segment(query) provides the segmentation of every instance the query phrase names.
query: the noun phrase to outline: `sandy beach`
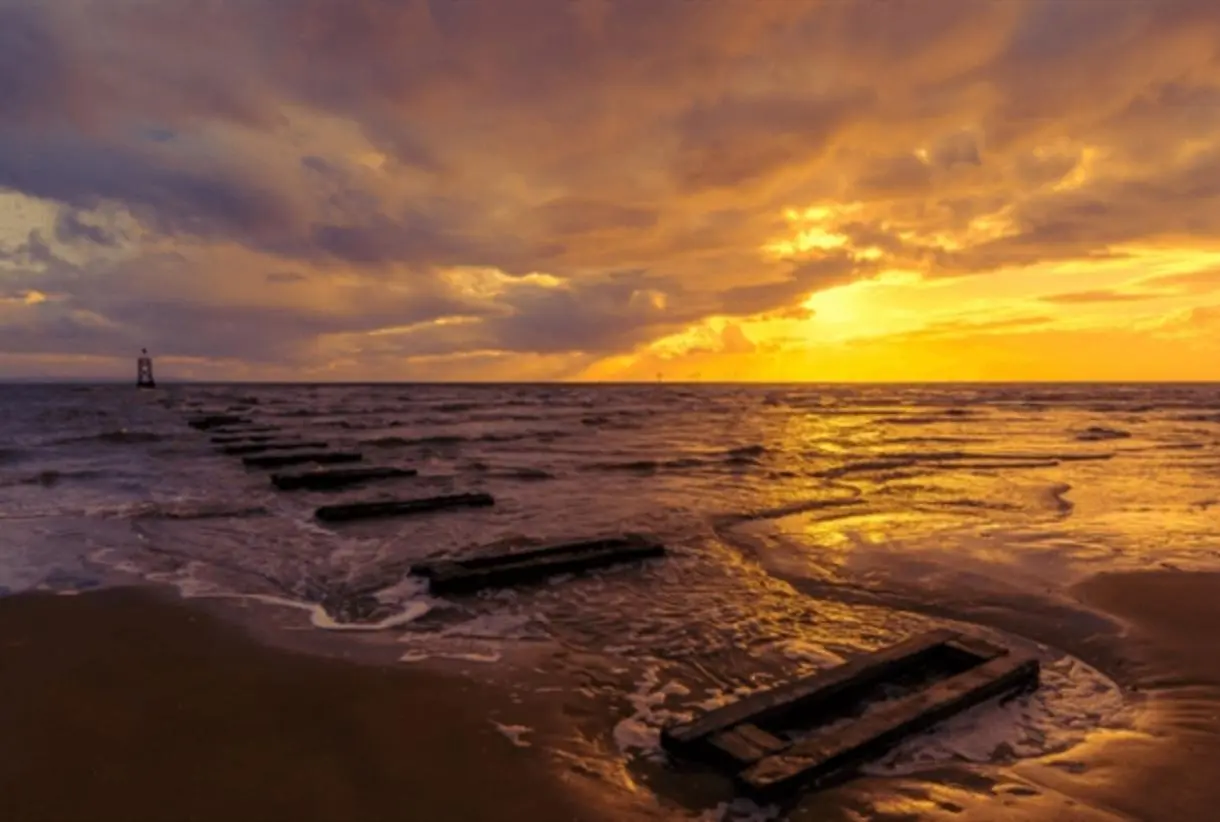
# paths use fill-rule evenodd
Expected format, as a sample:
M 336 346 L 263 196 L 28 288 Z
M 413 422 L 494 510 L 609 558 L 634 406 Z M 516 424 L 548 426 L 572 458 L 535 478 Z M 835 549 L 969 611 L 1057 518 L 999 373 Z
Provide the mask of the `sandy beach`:
M 594 809 L 577 809 L 560 781 L 495 729 L 488 717 L 507 696 L 494 689 L 430 673 L 341 662 L 262 646 L 204 610 L 148 589 L 114 589 L 75 596 L 25 594 L 0 600 L 0 792 L 7 820 L 362 820 L 407 819 L 501 820 L 508 817 L 553 822 L 599 819 Z
M 1220 756 L 1220 656 L 1217 652 L 1220 623 L 1220 574 L 1159 571 L 1099 575 L 1075 587 L 1080 600 L 1121 620 L 1126 626 L 1122 669 L 1110 672 L 1138 703 L 1136 727 L 1129 733 L 1105 735 L 1048 763 L 1027 763 L 1018 770 L 1036 781 L 1127 818 L 1160 822 L 1215 819 L 1220 805 L 1220 785 L 1215 764 Z M 1087 765 L 1087 778 L 1077 772 L 1076 762 Z
M 510 698 L 505 690 L 434 671 L 372 665 L 268 647 L 209 610 L 156 589 L 121 588 L 70 596 L 24 594 L 0 600 L 0 785 L 8 820 L 504 819 L 591 820 L 628 817 L 570 783 L 538 754 L 515 747 L 487 718 Z M 911 819 L 949 817 L 969 819 L 1208 820 L 1220 799 L 1220 786 L 1210 765 L 1220 753 L 1220 660 L 1213 652 L 1215 626 L 1220 625 L 1220 574 L 1158 572 L 1100 575 L 1075 588 L 1081 600 L 1127 624 L 1120 669 L 1112 672 L 1138 704 L 1136 726 L 1130 731 L 1103 733 L 1062 755 L 1017 764 L 1006 779 L 939 775 L 939 789 L 917 781 L 865 779 L 801 802 L 792 819 Z M 529 711 L 546 725 L 544 704 L 521 706 L 515 712 Z

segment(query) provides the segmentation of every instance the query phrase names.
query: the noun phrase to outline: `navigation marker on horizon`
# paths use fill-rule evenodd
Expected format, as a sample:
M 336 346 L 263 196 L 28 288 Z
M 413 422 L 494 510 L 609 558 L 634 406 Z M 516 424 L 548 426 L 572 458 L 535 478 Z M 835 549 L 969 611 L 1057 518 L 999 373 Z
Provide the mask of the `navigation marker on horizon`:
M 147 349 L 141 349 L 141 355 L 137 361 L 137 388 L 155 388 L 156 384 L 153 376 L 152 365 L 152 359 L 148 356 Z

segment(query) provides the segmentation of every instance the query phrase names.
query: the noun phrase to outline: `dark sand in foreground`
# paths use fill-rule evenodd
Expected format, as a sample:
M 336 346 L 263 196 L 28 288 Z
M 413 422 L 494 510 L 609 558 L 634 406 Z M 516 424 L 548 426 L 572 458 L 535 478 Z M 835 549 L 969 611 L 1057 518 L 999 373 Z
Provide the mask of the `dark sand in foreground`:
M 207 613 L 149 590 L 118 589 L 69 597 L 30 593 L 0 600 L 0 815 L 6 820 L 125 820 L 426 820 L 592 820 L 598 817 L 588 808 L 576 810 L 570 792 L 534 757 L 526 756 L 494 728 L 487 717 L 503 694 L 467 681 L 426 672 L 353 664 L 266 648 Z
M 4 820 L 491 820 L 520 819 L 539 822 L 628 818 L 586 793 L 580 794 L 536 753 L 515 748 L 487 718 L 507 697 L 504 690 L 428 671 L 357 664 L 266 647 L 201 609 L 150 590 L 120 589 L 67 597 L 33 594 L 0 599 L 0 804 Z M 981 779 L 966 791 L 945 783 L 865 779 L 802 803 L 793 818 L 914 820 L 925 816 L 975 820 L 1132 820 L 1192 822 L 1220 817 L 1220 574 L 1159 572 L 1098 576 L 1075 589 L 1081 600 L 1129 625 L 1110 673 L 1141 702 L 1135 730 L 1102 734 L 1057 757 L 1017 764 L 1005 780 Z M 907 798 L 887 813 L 875 801 L 896 792 Z M 934 801 L 938 793 L 953 796 L 953 803 Z

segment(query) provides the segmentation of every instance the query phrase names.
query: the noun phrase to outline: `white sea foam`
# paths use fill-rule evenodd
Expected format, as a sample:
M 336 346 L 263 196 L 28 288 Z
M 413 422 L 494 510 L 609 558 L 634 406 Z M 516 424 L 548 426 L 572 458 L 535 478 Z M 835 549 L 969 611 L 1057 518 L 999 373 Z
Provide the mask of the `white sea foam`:
M 500 651 L 495 649 L 479 650 L 473 650 L 465 652 L 449 649 L 435 650 L 429 650 L 422 648 L 414 648 L 405 652 L 399 657 L 400 661 L 409 663 L 420 662 L 433 658 L 482 663 L 494 663 L 503 659 Z
M 522 738 L 525 734 L 532 733 L 534 729 L 523 725 L 508 725 L 500 723 L 494 720 L 489 720 L 496 729 L 512 742 L 513 746 L 524 748 L 531 747 L 532 743 Z
M 420 602 L 407 604 L 402 611 L 374 622 L 364 623 L 348 623 L 334 620 L 322 605 L 279 596 L 260 594 L 240 594 L 210 590 L 194 592 L 193 596 L 200 597 L 247 600 L 305 611 L 310 614 L 310 623 L 315 627 L 331 631 L 370 632 L 381 631 L 407 624 L 414 621 L 427 614 L 432 609 L 429 604 Z
M 626 696 L 633 709 L 633 714 L 616 724 L 613 733 L 616 744 L 623 753 L 638 751 L 644 756 L 655 757 L 660 754 L 660 731 L 665 725 L 691 718 L 691 712 L 666 708 L 665 703 L 673 696 L 690 696 L 690 689 L 675 680 L 660 685 L 660 666 L 653 664 L 645 669 L 634 693 Z
M 911 773 L 935 764 L 950 761 L 985 763 L 1040 756 L 1065 751 L 1100 729 L 1126 727 L 1131 721 L 1131 709 L 1124 701 L 1117 685 L 1089 665 L 1069 656 L 1043 660 L 1040 687 L 1034 693 L 999 704 L 992 700 L 947 720 L 931 732 L 909 740 L 882 759 L 865 767 L 867 773 L 895 775 Z

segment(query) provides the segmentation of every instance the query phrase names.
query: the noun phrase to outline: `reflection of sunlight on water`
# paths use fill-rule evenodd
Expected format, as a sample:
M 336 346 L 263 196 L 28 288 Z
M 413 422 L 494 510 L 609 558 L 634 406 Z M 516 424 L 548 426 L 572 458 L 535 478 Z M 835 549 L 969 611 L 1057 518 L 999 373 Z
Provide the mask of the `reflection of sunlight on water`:
M 421 476 L 393 489 L 404 496 L 480 488 L 494 493 L 498 504 L 485 512 L 330 529 L 313 522 L 312 507 L 326 496 L 270 492 L 265 477 L 212 454 L 205 438 L 184 430 L 177 412 L 135 409 L 117 393 L 103 423 L 88 414 L 56 438 L 76 441 L 0 466 L 13 513 L 37 515 L 0 533 L 8 584 L 21 588 L 61 580 L 91 554 L 98 564 L 173 583 L 188 595 L 236 594 L 297 603 L 332 628 L 353 620 L 392 631 L 396 653 L 417 663 L 445 659 L 479 676 L 505 677 L 518 670 L 546 680 L 568 712 L 603 723 L 580 744 L 559 744 L 559 752 L 582 753 L 603 780 L 637 796 L 653 790 L 641 776 L 662 722 L 886 645 L 945 620 L 984 625 L 1039 639 L 1089 630 L 1066 593 L 1071 582 L 1096 571 L 1148 566 L 1220 567 L 1217 540 L 1220 425 L 1210 421 L 1220 403 L 1216 389 L 1058 386 L 764 387 L 242 387 L 191 387 L 191 395 L 221 407 L 249 393 L 267 421 L 302 429 L 325 423 L 326 438 L 339 446 L 363 443 L 370 460 L 421 468 Z M 1115 718 L 1117 694 L 1105 678 L 1056 649 L 1048 649 L 1046 685 L 1038 697 L 903 749 L 881 765 L 893 772 L 980 762 L 1055 751 Z M 625 529 L 658 533 L 674 551 L 668 559 L 516 591 L 452 600 L 428 597 L 402 579 L 409 561 L 524 537 L 550 540 Z M 909 782 L 917 812 L 980 801 L 970 790 Z M 79 437 L 93 426 L 166 432 L 161 442 L 123 444 Z M 122 454 L 122 469 L 96 478 L 65 471 L 53 486 L 36 482 L 42 471 L 114 465 Z M 1079 433 L 1102 428 L 1131 435 L 1082 442 Z M 722 818 L 746 818 L 753 810 L 725 805 Z M 335 496 L 339 502 L 375 492 L 358 490 Z

